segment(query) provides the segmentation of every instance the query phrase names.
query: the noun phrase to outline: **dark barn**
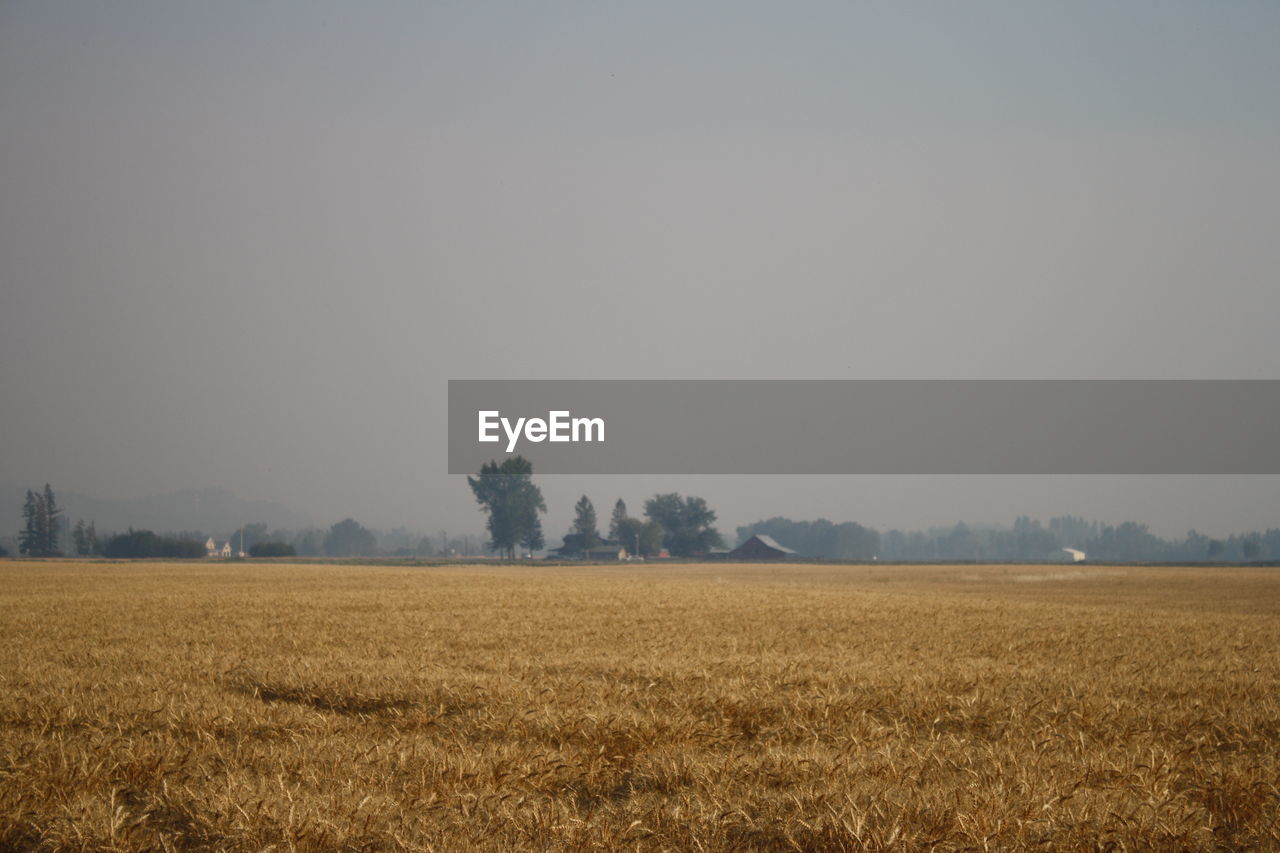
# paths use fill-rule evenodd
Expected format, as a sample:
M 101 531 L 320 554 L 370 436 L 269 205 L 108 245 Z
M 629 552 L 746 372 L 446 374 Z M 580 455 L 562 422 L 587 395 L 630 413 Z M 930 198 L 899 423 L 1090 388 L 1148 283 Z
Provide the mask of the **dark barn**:
M 795 556 L 797 552 L 783 546 L 767 535 L 753 535 L 753 536 L 741 545 L 731 551 L 725 556 L 729 559 L 748 560 L 776 560 Z

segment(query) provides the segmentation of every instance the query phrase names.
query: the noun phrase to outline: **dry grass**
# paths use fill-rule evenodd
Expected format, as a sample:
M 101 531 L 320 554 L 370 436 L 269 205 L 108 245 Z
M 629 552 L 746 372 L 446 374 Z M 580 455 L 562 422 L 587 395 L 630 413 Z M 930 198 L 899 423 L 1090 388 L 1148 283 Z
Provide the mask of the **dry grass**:
M 1280 574 L 1276 570 L 1007 567 L 788 567 L 448 568 L 0 562 L 0 849 L 71 850 L 739 850 L 1280 849 Z

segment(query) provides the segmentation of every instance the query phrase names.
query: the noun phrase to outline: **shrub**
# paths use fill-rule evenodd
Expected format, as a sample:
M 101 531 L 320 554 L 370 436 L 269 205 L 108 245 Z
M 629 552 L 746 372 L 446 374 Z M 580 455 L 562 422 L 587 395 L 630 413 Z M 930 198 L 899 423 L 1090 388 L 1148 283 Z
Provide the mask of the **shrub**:
M 259 542 L 253 544 L 249 550 L 249 555 L 256 558 L 261 557 L 291 557 L 296 555 L 296 549 L 291 545 L 286 543 L 276 542 Z
M 130 530 L 126 533 L 115 535 L 108 540 L 103 550 L 103 555 L 109 558 L 140 559 L 151 558 L 168 558 L 183 559 L 204 557 L 206 553 L 204 544 L 198 540 L 168 536 L 160 536 L 149 530 Z
M 160 548 L 160 556 L 170 558 L 186 559 L 195 558 L 202 558 L 206 556 L 206 547 L 200 540 L 165 536 L 159 538 Z

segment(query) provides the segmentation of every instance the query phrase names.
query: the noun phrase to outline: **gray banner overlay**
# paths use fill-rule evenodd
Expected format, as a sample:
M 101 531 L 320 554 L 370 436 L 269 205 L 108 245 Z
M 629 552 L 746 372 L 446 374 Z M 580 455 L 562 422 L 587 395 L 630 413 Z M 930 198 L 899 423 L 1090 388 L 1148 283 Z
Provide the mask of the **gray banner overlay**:
M 450 380 L 449 385 L 449 473 L 474 473 L 487 461 L 523 456 L 542 474 L 1280 474 L 1280 380 L 980 380 Z M 480 412 L 490 412 L 488 434 L 498 440 L 480 442 Z M 546 421 L 545 428 L 515 429 L 521 418 Z M 511 431 L 518 435 L 510 453 Z

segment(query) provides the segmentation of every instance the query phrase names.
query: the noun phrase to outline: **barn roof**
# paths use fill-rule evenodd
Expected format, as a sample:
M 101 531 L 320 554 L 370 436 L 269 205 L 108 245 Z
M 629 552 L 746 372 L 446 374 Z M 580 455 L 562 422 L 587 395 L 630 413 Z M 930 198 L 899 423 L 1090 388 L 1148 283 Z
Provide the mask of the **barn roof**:
M 795 554 L 795 551 L 782 545 L 768 535 L 760 534 L 754 534 L 754 538 L 769 547 L 784 553 L 791 554 Z

